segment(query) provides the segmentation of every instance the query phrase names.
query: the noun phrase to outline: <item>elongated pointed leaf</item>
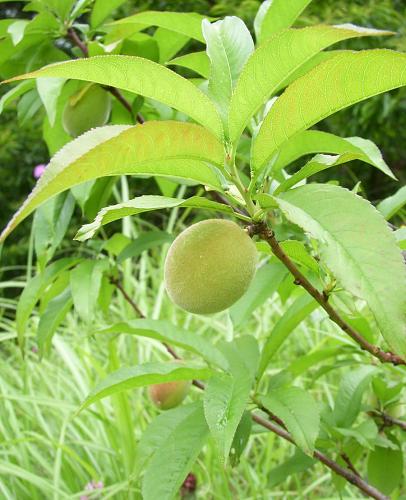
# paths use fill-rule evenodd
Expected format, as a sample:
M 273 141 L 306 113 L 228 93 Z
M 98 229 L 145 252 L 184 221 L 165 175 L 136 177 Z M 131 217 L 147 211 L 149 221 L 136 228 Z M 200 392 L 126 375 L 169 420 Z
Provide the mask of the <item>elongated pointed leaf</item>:
M 367 466 L 368 474 L 368 481 L 374 486 L 387 495 L 390 495 L 401 483 L 404 472 L 404 460 L 401 448 L 394 450 L 389 448 L 385 448 L 377 446 L 374 450 L 369 453 Z
M 156 11 L 144 11 L 117 21 L 113 24 L 114 26 L 121 25 L 142 25 L 143 29 L 149 26 L 156 26 L 167 29 L 197 40 L 204 43 L 204 38 L 202 34 L 202 21 L 208 17 L 195 13 L 164 12 Z
M 353 25 L 333 26 L 320 25 L 297 30 L 286 30 L 272 37 L 255 50 L 245 66 L 237 83 L 230 105 L 229 127 L 231 141 L 237 141 L 249 120 L 259 109 L 291 75 L 323 49 L 342 40 L 358 37 L 389 34 L 383 31 L 361 28 Z
M 309 316 L 310 313 L 318 307 L 318 303 L 311 297 L 307 294 L 304 293 L 297 298 L 276 323 L 271 332 L 262 350 L 260 364 L 258 372 L 260 377 L 263 375 L 270 361 L 282 344 L 300 323 Z
M 0 101 L 0 114 L 2 113 L 4 108 L 11 102 L 24 94 L 36 86 L 34 82 L 26 81 L 27 82 L 22 82 L 12 88 L 7 92 L 1 96 Z
M 216 104 L 224 123 L 227 123 L 229 103 L 237 80 L 245 63 L 254 50 L 254 43 L 248 29 L 242 20 L 235 16 L 227 17 L 223 20 L 210 24 L 207 20 L 203 21 L 202 27 L 207 46 L 207 54 L 210 60 L 209 93 L 210 96 Z
M 54 156 L 32 192 L 0 237 L 1 242 L 24 219 L 46 200 L 63 191 L 83 182 L 101 177 L 122 174 L 136 174 L 162 175 L 187 178 L 219 187 L 218 177 L 214 170 L 203 162 L 209 162 L 220 165 L 223 157 L 223 148 L 211 133 L 199 126 L 180 122 L 151 122 L 140 126 L 108 126 L 92 130 L 79 137 L 65 146 Z
M 287 1 L 283 0 L 265 0 L 261 5 L 254 21 L 254 27 L 258 43 L 273 34 L 286 28 L 288 28 L 294 23 L 296 19 L 312 0 L 291 0 Z
M 167 363 L 147 363 L 133 367 L 128 367 L 122 368 L 110 374 L 92 390 L 86 399 L 82 404 L 79 410 L 80 411 L 97 401 L 108 396 L 127 390 L 143 386 L 181 380 L 206 379 L 212 375 L 212 372 L 209 368 L 190 363 L 177 364 L 169 362 Z
M 177 198 L 171 198 L 162 196 L 150 195 L 144 195 L 123 203 L 103 208 L 98 214 L 94 222 L 83 226 L 76 235 L 75 240 L 83 241 L 93 237 L 97 230 L 102 226 L 124 217 L 159 209 L 179 207 L 198 208 L 231 214 L 234 214 L 232 207 L 197 196 L 184 200 Z
M 277 172 L 302 156 L 310 154 L 319 153 L 339 154 L 352 153 L 363 155 L 361 159 L 366 162 L 379 169 L 394 179 L 395 177 L 384 160 L 380 151 L 376 144 L 369 140 L 357 137 L 342 138 L 333 134 L 316 130 L 307 130 L 292 137 L 278 152 L 276 161 L 272 168 L 272 172 Z
M 159 446 L 148 463 L 142 483 L 142 498 L 146 500 L 171 500 L 175 498 L 183 482 L 208 438 L 208 428 L 204 416 L 202 405 L 197 403 L 189 413 L 184 415 L 174 424 L 172 418 L 170 432 L 164 431 L 163 437 L 159 438 Z M 162 416 L 160 428 L 164 425 L 166 419 Z M 158 433 L 163 432 L 159 428 Z
M 249 401 L 249 395 L 252 384 L 252 380 L 247 371 L 242 370 L 239 377 L 237 378 L 230 374 L 224 373 L 214 375 L 208 382 L 204 395 L 204 407 L 206 420 L 209 426 L 212 435 L 216 442 L 222 461 L 226 461 L 229 454 L 235 433 Z
M 387 198 L 378 204 L 377 208 L 382 214 L 386 220 L 390 220 L 394 215 L 406 205 L 406 186 L 403 186 L 393 195 Z
M 83 321 L 88 322 L 92 320 L 94 315 L 95 309 L 99 294 L 102 281 L 103 272 L 108 268 L 108 262 L 106 258 L 103 260 L 87 260 L 79 264 L 70 274 L 70 287 L 75 309 Z
M 80 59 L 57 63 L 44 67 L 39 70 L 15 77 L 8 81 L 13 81 L 43 77 L 54 77 L 74 79 L 93 82 L 125 90 L 160 101 L 188 115 L 214 133 L 218 138 L 222 137 L 222 125 L 218 114 L 214 106 L 208 97 L 189 81 L 165 67 L 149 60 L 134 56 L 114 55 L 108 55 Z
M 298 447 L 307 454 L 312 455 L 319 430 L 320 419 L 318 406 L 309 393 L 296 387 L 290 387 L 288 388 L 274 389 L 268 395 L 261 398 L 262 404 L 269 410 L 282 420 L 294 439 Z
M 281 183 L 273 194 L 277 195 L 281 192 L 286 191 L 293 186 L 317 173 L 333 167 L 342 165 L 355 160 L 367 161 L 368 158 L 362 151 L 358 152 L 345 153 L 340 155 L 331 156 L 333 155 L 325 155 L 319 154 L 314 157 L 297 172 Z M 390 177 L 394 178 L 393 173 L 389 170 L 384 172 L 390 175 Z
M 209 78 L 210 70 L 210 61 L 205 51 L 201 51 L 187 54 L 173 59 L 166 64 L 169 65 L 176 65 L 190 69 L 194 71 L 199 74 L 205 78 Z
M 270 157 L 295 134 L 307 129 L 316 123 L 338 111 L 375 95 L 406 85 L 406 54 L 388 50 L 367 50 L 359 52 L 344 52 L 319 65 L 305 75 L 294 82 L 275 103 L 265 118 L 253 146 L 253 169 L 258 170 L 264 166 Z
M 322 259 L 334 274 L 343 287 L 356 296 L 365 299 L 373 313 L 384 338 L 391 348 L 401 356 L 406 357 L 406 334 L 405 330 L 406 296 L 406 272 L 402 257 L 393 234 L 380 214 L 365 200 L 343 188 L 331 185 L 310 184 L 280 194 L 277 200 L 282 211 L 290 221 L 300 226 L 313 237 L 320 241 L 320 254 Z
M 90 19 L 90 23 L 93 28 L 98 26 L 102 24 L 105 19 L 116 9 L 127 0 L 110 0 L 108 3 L 104 0 L 96 0 L 93 6 L 91 13 Z
M 287 273 L 285 266 L 279 262 L 274 261 L 259 268 L 247 291 L 230 309 L 231 320 L 236 327 L 240 326 L 251 317 L 252 313 L 270 297 L 274 294 Z
M 24 336 L 28 320 L 36 304 L 41 298 L 46 289 L 59 275 L 79 262 L 80 259 L 70 258 L 63 258 L 65 259 L 60 259 L 48 266 L 43 273 L 37 275 L 28 281 L 21 295 L 17 305 L 16 316 L 16 325 L 20 346 L 23 346 Z
M 341 381 L 338 393 L 336 397 L 333 415 L 336 425 L 340 427 L 350 427 L 355 420 L 360 410 L 362 397 L 372 377 L 376 371 L 376 367 L 364 366 L 346 374 Z
M 65 318 L 72 306 L 72 299 L 70 289 L 68 288 L 49 302 L 45 310 L 40 319 L 37 332 L 37 338 L 40 354 L 42 356 L 50 349 L 52 338 L 56 331 L 56 330 Z
M 255 378 L 259 355 L 258 345 L 253 337 L 244 336 L 231 343 L 223 342 L 218 345 L 228 360 L 228 373 L 215 374 L 208 382 L 204 395 L 204 409 L 205 417 L 223 461 L 227 460 L 236 431 L 249 401 L 249 394 Z
M 186 330 L 167 321 L 161 320 L 138 319 L 127 322 L 120 322 L 102 330 L 97 331 L 96 334 L 117 334 L 124 333 L 153 339 L 179 347 L 192 352 L 202 357 L 209 363 L 214 364 L 226 370 L 227 366 L 227 362 L 225 358 L 217 348 L 213 346 L 211 342 L 207 340 L 202 336 Z

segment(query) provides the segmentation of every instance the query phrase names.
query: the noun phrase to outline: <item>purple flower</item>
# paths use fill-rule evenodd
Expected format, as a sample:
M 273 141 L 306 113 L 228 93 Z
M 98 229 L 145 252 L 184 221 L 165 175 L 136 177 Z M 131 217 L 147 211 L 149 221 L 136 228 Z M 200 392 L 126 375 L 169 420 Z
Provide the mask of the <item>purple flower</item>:
M 46 165 L 44 164 L 40 164 L 36 166 L 35 167 L 33 170 L 33 176 L 35 179 L 39 179 L 42 175 L 46 167 Z

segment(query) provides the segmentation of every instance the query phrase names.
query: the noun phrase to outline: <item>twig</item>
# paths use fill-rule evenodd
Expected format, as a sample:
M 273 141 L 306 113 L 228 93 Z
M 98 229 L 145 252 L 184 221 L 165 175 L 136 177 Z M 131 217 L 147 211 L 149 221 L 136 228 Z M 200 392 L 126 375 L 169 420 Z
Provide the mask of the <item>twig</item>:
M 373 411 L 368 412 L 369 415 L 376 418 L 376 417 L 382 419 L 382 428 L 386 427 L 397 426 L 401 429 L 405 431 L 406 431 L 406 420 L 404 420 L 393 417 L 385 412 L 375 410 Z
M 354 466 L 351 460 L 347 454 L 343 452 L 340 455 L 343 460 L 347 465 L 350 470 L 356 475 L 359 477 L 360 477 L 360 475 Z
M 89 55 L 88 49 L 86 45 L 82 41 L 79 37 L 76 32 L 73 28 L 69 28 L 67 32 L 68 36 L 73 43 L 75 45 L 79 48 L 85 57 L 88 57 Z
M 355 473 L 342 467 L 319 450 L 315 450 L 313 456 L 313 457 L 321 462 L 337 474 L 342 477 L 348 482 L 352 484 L 368 496 L 377 500 L 388 500 L 390 499 L 378 490 L 369 484 Z M 252 418 L 255 422 L 293 444 L 295 443 L 290 433 L 275 423 L 267 420 L 256 414 L 252 414 Z
M 115 285 L 118 290 L 120 291 L 124 298 L 126 300 L 136 313 L 137 316 L 143 319 L 147 318 L 146 317 L 143 313 L 139 307 L 128 294 L 121 283 L 118 279 L 112 276 L 110 276 L 109 280 L 111 284 Z
M 134 115 L 131 104 L 127 100 L 121 93 L 117 88 L 109 86 L 103 86 L 103 88 L 113 95 L 127 110 L 130 114 L 134 120 Z M 77 46 L 81 51 L 84 57 L 88 57 L 89 53 L 88 49 L 86 45 L 79 37 L 76 32 L 73 28 L 68 28 L 67 34 L 73 44 Z M 139 112 L 136 116 L 136 120 L 142 125 L 145 121 L 142 115 Z
M 302 273 L 284 251 L 276 239 L 273 230 L 263 223 L 255 226 L 251 227 L 251 231 L 258 235 L 269 244 L 274 254 L 289 270 L 294 277 L 295 284 L 302 286 L 320 305 L 327 313 L 331 320 L 335 323 L 356 342 L 360 345 L 362 349 L 367 351 L 384 363 L 390 363 L 394 365 L 406 365 L 406 361 L 399 356 L 393 353 L 384 351 L 377 346 L 370 343 L 359 333 L 346 322 L 332 306 L 328 300 L 328 295 L 318 291 Z

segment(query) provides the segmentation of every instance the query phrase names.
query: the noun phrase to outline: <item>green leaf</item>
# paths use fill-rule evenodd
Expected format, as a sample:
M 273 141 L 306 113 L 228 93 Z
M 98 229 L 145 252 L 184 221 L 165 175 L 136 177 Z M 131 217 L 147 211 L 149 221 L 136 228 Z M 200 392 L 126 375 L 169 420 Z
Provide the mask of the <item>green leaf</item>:
M 300 323 L 304 320 L 318 307 L 318 303 L 310 296 L 306 293 L 302 293 L 283 314 L 274 326 L 263 348 L 261 355 L 260 366 L 258 372 L 260 377 L 263 375 L 270 361 L 282 344 Z
M 171 59 L 186 45 L 189 40 L 187 36 L 177 33 L 177 32 L 168 30 L 164 28 L 158 28 L 155 32 L 152 40 L 158 45 L 159 55 L 159 63 L 164 64 Z
M 373 313 L 384 338 L 391 348 L 401 356 L 406 357 L 405 313 L 406 309 L 405 268 L 402 257 L 393 234 L 380 214 L 365 200 L 343 188 L 331 185 L 310 184 L 280 194 L 277 200 L 282 211 L 289 220 L 301 227 L 314 238 L 320 241 L 320 256 L 344 288 L 356 296 L 365 300 Z
M 209 368 L 190 363 L 176 364 L 171 361 L 166 363 L 147 363 L 133 367 L 124 367 L 110 374 L 92 390 L 86 399 L 82 404 L 78 411 L 80 411 L 92 404 L 106 397 L 126 390 L 149 385 L 175 381 L 180 380 L 207 379 L 211 377 L 212 372 Z
M 319 154 L 315 156 L 308 162 L 297 172 L 281 183 L 275 191 L 274 194 L 276 196 L 280 193 L 286 191 L 303 180 L 324 170 L 350 162 L 354 160 L 361 160 L 370 163 L 367 156 L 363 152 L 355 153 L 352 152 L 334 156 Z M 391 177 L 395 178 L 391 171 L 389 169 L 384 172 Z
M 186 114 L 213 132 L 218 138 L 222 138 L 223 133 L 220 118 L 214 106 L 208 97 L 189 81 L 165 67 L 152 61 L 135 56 L 113 55 L 106 55 L 78 59 L 50 65 L 29 73 L 15 77 L 8 81 L 14 81 L 32 78 L 46 77 L 74 79 L 97 83 L 118 88 L 157 100 Z
M 346 373 L 341 381 L 338 393 L 336 397 L 333 415 L 334 421 L 338 427 L 349 428 L 355 420 L 360 410 L 362 397 L 370 382 L 372 377 L 376 371 L 376 367 L 366 366 L 362 366 L 362 367 L 347 373 Z
M 248 443 L 251 432 L 252 426 L 252 419 L 251 414 L 247 411 L 245 411 L 241 419 L 234 436 L 231 448 L 229 457 L 232 468 L 236 466 L 240 463 L 240 458 Z
M 371 141 L 358 137 L 342 138 L 326 132 L 315 130 L 308 130 L 295 135 L 281 149 L 277 154 L 277 158 L 272 168 L 272 172 L 278 172 L 283 168 L 302 156 L 317 153 L 331 153 L 339 155 L 352 153 L 360 155 L 360 159 L 377 168 L 394 179 L 396 178 L 384 160 L 378 147 Z
M 219 347 L 227 358 L 229 364 L 228 369 L 229 373 L 219 373 L 210 378 L 204 393 L 204 411 L 207 422 L 220 454 L 221 459 L 226 461 L 230 451 L 235 434 L 248 403 L 250 391 L 255 378 L 259 354 L 257 342 L 252 337 L 247 336 L 239 338 L 232 343 L 220 342 Z
M 71 193 L 65 192 L 49 200 L 45 203 L 35 212 L 33 223 L 34 247 L 38 263 L 40 267 L 45 267 L 46 263 L 52 258 L 56 250 L 62 241 L 65 235 L 71 220 L 75 206 L 75 201 Z
M 318 263 L 315 258 L 310 255 L 309 254 L 304 243 L 304 242 L 296 240 L 286 240 L 282 242 L 281 241 L 280 245 L 286 254 L 296 263 L 307 268 L 315 273 L 318 273 L 319 267 Z M 268 244 L 267 245 L 268 250 L 270 253 L 272 252 Z
M 254 21 L 254 27 L 257 40 L 259 42 L 273 34 L 286 28 L 289 28 L 312 0 L 290 0 L 287 2 L 284 0 L 266 0 L 261 4 Z
M 159 440 L 159 446 L 153 454 L 146 468 L 142 484 L 142 495 L 144 500 L 171 500 L 176 497 L 183 482 L 208 438 L 208 429 L 201 404 L 192 405 L 192 411 L 182 415 L 180 419 L 174 422 L 172 415 L 168 416 L 172 425 L 169 430 L 165 428 L 167 420 L 166 415 L 171 412 L 166 412 L 165 416 L 160 416 L 157 420 L 161 418 L 160 425 L 155 427 L 160 436 L 155 438 L 155 443 Z
M 132 126 L 107 126 L 89 131 L 63 147 L 53 158 L 30 195 L 11 221 L 0 237 L 0 242 L 24 219 L 46 200 L 63 191 L 83 182 L 101 177 L 123 174 L 146 175 L 160 175 L 193 179 L 219 189 L 220 183 L 214 169 L 203 162 L 209 162 L 221 166 L 223 158 L 223 148 L 211 133 L 199 126 L 180 122 L 151 122 L 142 125 Z
M 296 81 L 289 87 L 275 103 L 265 118 L 253 145 L 253 169 L 259 171 L 280 147 L 284 145 L 293 135 L 307 129 L 328 116 L 340 110 L 373 96 L 406 85 L 406 74 L 404 70 L 406 62 L 406 54 L 388 50 L 365 50 L 360 52 L 346 51 L 324 62 Z M 380 68 L 378 76 L 375 68 Z
M 249 31 L 243 21 L 237 17 L 226 17 L 225 19 L 211 24 L 207 20 L 203 20 L 202 27 L 207 46 L 206 51 L 210 60 L 209 95 L 216 104 L 224 123 L 227 123 L 229 103 L 237 80 L 247 60 L 254 50 L 254 43 Z
M 130 216 L 149 211 L 178 207 L 187 208 L 196 208 L 215 211 L 224 213 L 233 214 L 234 212 L 231 207 L 224 204 L 212 201 L 202 197 L 195 196 L 185 200 L 154 195 L 144 195 L 126 202 L 103 208 L 98 214 L 94 222 L 84 225 L 78 232 L 75 237 L 76 240 L 83 241 L 93 237 L 100 227 L 104 225 L 125 217 Z
M 63 258 L 51 264 L 40 274 L 30 279 L 27 283 L 18 301 L 16 313 L 16 325 L 20 347 L 23 346 L 23 342 L 28 320 L 36 304 L 41 298 L 46 289 L 59 275 L 79 262 L 79 259 L 73 258 Z
M 165 342 L 169 344 L 192 352 L 204 358 L 208 363 L 213 364 L 223 369 L 227 368 L 228 364 L 225 358 L 217 348 L 213 346 L 211 342 L 194 332 L 190 332 L 165 320 L 136 319 L 131 321 L 117 323 L 94 333 L 99 334 L 117 334 L 124 333 L 154 339 L 160 342 Z
M 184 67 L 190 69 L 195 72 L 207 79 L 209 78 L 210 70 L 210 61 L 205 51 L 195 52 L 184 55 L 171 60 L 166 65 L 179 66 Z
M 246 370 L 242 370 L 238 378 L 235 378 L 232 374 L 222 373 L 216 374 L 210 379 L 204 392 L 204 407 L 205 417 L 213 437 L 219 450 L 221 459 L 225 462 L 230 452 L 235 433 L 240 422 L 249 400 L 249 395 L 253 381 Z
M 156 26 L 170 30 L 202 42 L 204 42 L 204 38 L 202 34 L 202 20 L 208 17 L 195 13 L 164 12 L 156 11 L 144 11 L 129 17 L 121 19 L 112 24 L 113 26 L 122 25 L 141 25 L 143 30 L 149 26 Z
M 309 455 L 313 454 L 315 444 L 319 431 L 320 418 L 318 406 L 310 394 L 302 389 L 295 387 L 290 387 L 286 388 L 272 390 L 267 396 L 261 397 L 261 403 L 270 411 L 283 421 L 295 441 L 297 446 L 305 453 Z
M 90 20 L 90 24 L 92 28 L 96 27 L 101 25 L 105 20 L 112 12 L 123 4 L 127 0 L 110 0 L 107 2 L 104 0 L 96 0 L 91 11 Z
M 388 34 L 389 33 L 376 30 L 370 30 L 351 25 L 335 26 L 328 26 L 321 25 L 302 29 L 286 30 L 274 36 L 258 47 L 249 59 L 242 72 L 237 84 L 231 101 L 229 121 L 230 138 L 234 143 L 238 140 L 249 120 L 286 81 L 292 75 L 302 66 L 325 48 L 340 41 L 356 37 Z
M 245 323 L 251 316 L 253 312 L 275 293 L 287 273 L 285 266 L 279 262 L 275 261 L 265 265 L 258 269 L 254 278 L 245 294 L 230 308 L 230 315 L 233 323 L 237 328 Z
M 402 250 L 406 250 L 406 227 L 402 227 L 394 232 L 395 237 L 397 242 L 399 246 Z
M 50 350 L 52 338 L 58 327 L 65 318 L 72 306 L 72 299 L 69 287 L 49 302 L 39 321 L 37 333 L 37 340 L 41 357 Z
M 25 20 L 20 20 L 20 19 L 15 21 L 8 27 L 7 31 L 10 35 L 14 46 L 18 45 L 21 41 L 23 39 L 25 30 L 28 25 L 29 25 L 29 21 Z
M 74 306 L 76 311 L 84 322 L 88 322 L 92 320 L 95 312 L 96 305 L 100 290 L 103 274 L 108 267 L 108 260 L 88 260 L 81 263 L 70 272 L 70 288 Z
M 57 104 L 59 96 L 66 81 L 66 79 L 62 78 L 38 78 L 36 81 L 37 89 L 38 93 L 45 108 L 48 118 L 50 125 L 54 126 L 57 112 Z
M 34 87 L 35 83 L 31 81 L 25 81 L 17 85 L 12 88 L 7 92 L 1 96 L 0 101 L 0 115 L 6 106 L 17 98 L 23 95 Z
M 181 427 L 184 421 L 189 419 L 192 415 L 197 413 L 202 412 L 202 403 L 200 401 L 190 404 L 181 405 L 170 410 L 162 412 L 151 421 L 143 433 L 137 447 L 136 454 L 136 467 L 137 472 L 143 472 L 147 463 L 151 458 L 164 444 L 169 437 L 176 431 L 177 427 Z M 208 431 L 206 424 L 206 432 Z
M 270 480 L 266 483 L 268 488 L 272 488 L 286 481 L 291 475 L 303 472 L 314 466 L 317 462 L 316 460 L 311 458 L 303 453 L 300 449 L 295 449 L 294 455 L 280 465 L 272 469 L 271 470 L 268 475 Z
M 166 243 L 170 243 L 174 240 L 174 236 L 164 231 L 149 231 L 141 234 L 133 241 L 127 245 L 121 251 L 118 255 L 118 262 L 121 263 L 129 258 L 136 258 L 140 256 L 144 251 L 149 250 L 153 248 L 161 246 Z
M 401 449 L 393 450 L 389 448 L 377 447 L 369 453 L 367 467 L 368 482 L 376 487 L 385 495 L 390 495 L 401 482 L 403 474 L 403 454 Z
M 406 204 L 406 186 L 403 186 L 393 195 L 387 198 L 380 202 L 377 206 L 377 210 L 384 216 L 386 220 L 389 220 L 401 210 Z

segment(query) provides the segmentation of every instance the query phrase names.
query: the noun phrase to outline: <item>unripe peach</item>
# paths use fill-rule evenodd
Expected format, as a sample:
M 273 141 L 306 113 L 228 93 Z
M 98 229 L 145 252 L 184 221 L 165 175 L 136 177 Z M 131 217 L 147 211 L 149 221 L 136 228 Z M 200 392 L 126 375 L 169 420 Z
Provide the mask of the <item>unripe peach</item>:
M 210 219 L 195 224 L 189 227 L 178 236 L 170 247 L 165 264 L 165 282 L 168 293 L 173 302 L 186 311 L 197 314 L 208 314 L 218 312 L 228 308 L 240 298 L 246 291 L 254 275 L 257 261 L 257 253 L 255 245 L 245 231 L 232 221 L 216 219 Z
M 86 86 L 77 93 L 69 98 L 65 106 L 63 114 L 63 126 L 66 132 L 73 137 L 77 137 L 92 128 L 104 125 L 108 120 L 111 108 L 111 101 L 110 96 L 107 91 L 103 89 L 98 85 L 91 84 Z
M 167 410 L 178 406 L 185 398 L 189 390 L 191 383 L 190 381 L 181 380 L 181 381 L 168 382 L 166 383 L 152 385 L 148 388 L 150 399 L 156 406 L 162 410 Z

